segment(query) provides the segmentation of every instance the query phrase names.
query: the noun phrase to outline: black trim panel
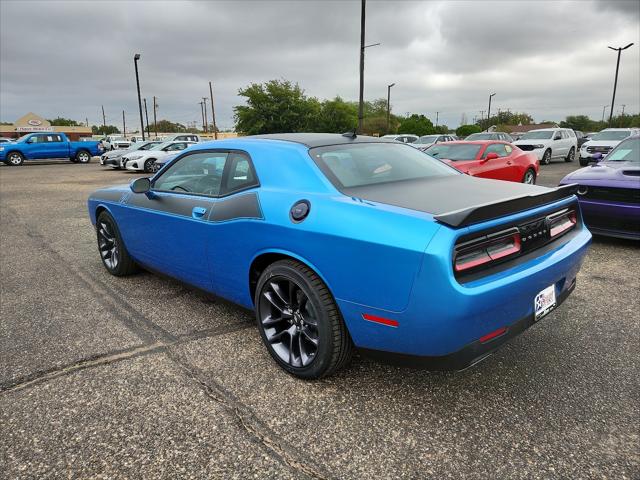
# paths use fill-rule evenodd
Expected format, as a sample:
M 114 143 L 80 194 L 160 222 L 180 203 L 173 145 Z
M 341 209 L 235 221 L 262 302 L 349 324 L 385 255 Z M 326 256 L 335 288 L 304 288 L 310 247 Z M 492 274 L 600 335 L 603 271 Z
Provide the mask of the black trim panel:
M 205 219 L 213 204 L 213 200 L 207 198 L 191 196 L 183 196 L 173 193 L 156 193 L 152 191 L 147 194 L 132 194 L 127 201 L 126 204 L 133 207 L 143 208 L 149 210 L 177 215 L 187 217 L 192 217 L 192 212 L 194 207 L 202 207 L 207 209 L 207 213 L 201 218 Z
M 96 201 L 120 202 L 123 196 L 128 193 L 121 190 L 100 190 L 91 195 L 90 199 Z
M 241 219 L 263 219 L 262 212 L 259 203 L 257 193 L 253 192 L 247 194 L 239 195 L 220 200 L 214 204 L 209 220 L 215 222 L 220 222 Z
M 506 333 L 492 340 L 482 343 L 478 340 L 467 345 L 458 351 L 444 356 L 422 356 L 367 349 L 358 349 L 365 355 L 375 360 L 394 365 L 438 371 L 456 371 L 463 370 L 483 360 L 508 341 L 522 333 L 536 323 L 533 314 L 510 325 Z M 576 283 L 575 278 L 572 284 L 558 296 L 556 309 L 565 301 L 575 288 Z

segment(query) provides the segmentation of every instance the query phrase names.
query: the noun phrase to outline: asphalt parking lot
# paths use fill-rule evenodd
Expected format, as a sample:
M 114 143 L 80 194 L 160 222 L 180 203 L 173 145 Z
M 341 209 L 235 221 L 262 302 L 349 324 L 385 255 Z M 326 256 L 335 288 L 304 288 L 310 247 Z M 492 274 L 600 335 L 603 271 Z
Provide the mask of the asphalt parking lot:
M 479 365 L 460 373 L 434 373 L 382 365 L 357 356 L 349 368 L 328 379 L 311 383 L 293 379 L 277 367 L 261 344 L 251 313 L 206 296 L 172 280 L 145 273 L 126 278 L 112 278 L 101 265 L 86 207 L 87 194 L 100 186 L 130 181 L 135 175 L 101 168 L 95 160 L 90 164 L 27 164 L 21 168 L 0 166 L 0 275 L 1 289 L 0 356 L 0 478 L 444 478 L 640 478 L 638 354 L 640 345 L 640 246 L 629 241 L 595 238 L 579 277 L 575 292 L 559 309 Z M 553 186 L 578 163 L 544 165 L 538 183 Z

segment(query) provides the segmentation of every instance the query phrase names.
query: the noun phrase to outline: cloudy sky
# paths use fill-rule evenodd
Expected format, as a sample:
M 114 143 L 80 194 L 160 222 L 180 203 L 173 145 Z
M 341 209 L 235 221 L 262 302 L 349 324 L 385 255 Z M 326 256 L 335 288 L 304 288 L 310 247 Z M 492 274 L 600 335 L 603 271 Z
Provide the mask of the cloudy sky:
M 143 56 L 139 64 L 143 97 L 158 96 L 159 117 L 183 123 L 201 119 L 199 100 L 208 94 L 208 80 L 214 83 L 219 128 L 233 127 L 233 106 L 243 102 L 236 91 L 250 83 L 282 78 L 298 82 L 308 94 L 322 99 L 339 95 L 352 101 L 358 98 L 358 72 L 360 1 L 348 1 L 236 1 L 232 2 L 0 0 L 0 121 L 13 121 L 29 110 L 49 118 L 58 115 L 101 124 L 100 105 L 104 105 L 108 122 L 121 126 L 121 111 L 126 110 L 128 125 L 136 124 L 137 102 L 132 56 L 137 52 Z M 440 112 L 440 123 L 457 127 L 464 112 L 469 120 L 487 108 L 487 94 L 496 92 L 492 108 L 532 113 L 535 120 L 562 120 L 567 114 L 585 114 L 598 119 L 611 100 L 616 54 L 606 47 L 636 43 L 623 53 L 616 102 L 616 114 L 625 103 L 627 113 L 640 112 L 640 0 L 563 1 L 433 1 L 413 2 L 368 0 L 367 5 L 367 43 L 382 43 L 366 50 L 365 97 L 371 99 L 386 97 L 386 84 L 394 83 L 391 107 L 396 114 L 423 113 L 435 120 L 435 111 Z

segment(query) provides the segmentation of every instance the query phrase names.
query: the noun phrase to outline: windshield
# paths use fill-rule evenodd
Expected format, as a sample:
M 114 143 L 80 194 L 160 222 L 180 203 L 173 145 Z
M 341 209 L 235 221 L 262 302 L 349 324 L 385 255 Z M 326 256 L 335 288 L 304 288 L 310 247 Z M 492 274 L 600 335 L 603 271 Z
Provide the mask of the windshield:
M 425 152 L 434 157 L 440 159 L 446 159 L 454 161 L 474 160 L 482 147 L 482 145 L 470 144 L 437 144 L 426 149 Z
M 147 150 L 162 150 L 163 148 L 168 146 L 175 142 L 172 141 L 168 141 L 168 142 L 159 143 L 154 145 L 150 148 Z
M 161 142 L 149 142 L 144 144 L 137 146 L 139 147 L 133 147 L 134 150 L 150 150 L 154 147 L 161 144 Z
M 423 136 L 414 142 L 416 144 L 428 144 L 433 143 L 437 140 L 439 136 L 437 135 L 426 135 L 428 136 Z
M 534 139 L 551 139 L 553 135 L 554 131 L 532 131 L 524 134 L 520 139 L 521 140 Z
M 17 142 L 24 142 L 26 139 L 30 134 L 25 134 L 27 135 L 24 135 L 20 137 L 15 141 Z
M 407 145 L 380 143 L 364 143 L 352 145 L 337 145 L 313 148 L 309 152 L 311 156 L 319 167 L 337 188 L 357 187 L 387 182 L 394 182 L 406 180 L 458 174 L 455 170 L 418 150 Z
M 627 130 L 616 130 L 606 131 L 606 130 L 592 136 L 590 140 L 613 141 L 617 141 L 625 139 L 629 136 L 631 132 Z
M 495 134 L 489 133 L 474 133 L 476 134 L 472 134 L 465 138 L 465 140 L 491 140 L 495 138 Z
M 609 153 L 605 159 L 605 161 L 620 161 L 640 163 L 640 138 L 633 138 L 624 141 Z

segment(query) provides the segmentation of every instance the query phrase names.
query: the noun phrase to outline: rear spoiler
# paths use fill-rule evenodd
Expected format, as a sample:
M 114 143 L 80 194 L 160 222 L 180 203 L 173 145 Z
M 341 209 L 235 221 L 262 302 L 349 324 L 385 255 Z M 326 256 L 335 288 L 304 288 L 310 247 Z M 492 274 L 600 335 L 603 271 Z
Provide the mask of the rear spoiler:
M 473 224 L 520 212 L 529 209 L 570 197 L 576 193 L 578 184 L 570 184 L 555 188 L 540 194 L 513 197 L 496 202 L 487 203 L 476 206 L 448 212 L 434 216 L 435 220 L 453 227 L 464 227 Z

